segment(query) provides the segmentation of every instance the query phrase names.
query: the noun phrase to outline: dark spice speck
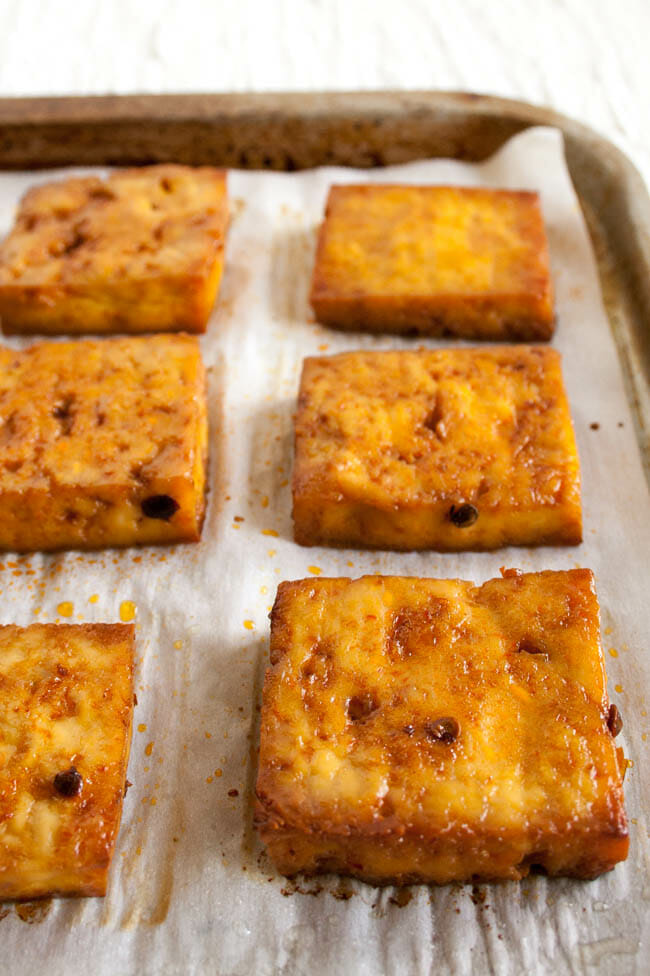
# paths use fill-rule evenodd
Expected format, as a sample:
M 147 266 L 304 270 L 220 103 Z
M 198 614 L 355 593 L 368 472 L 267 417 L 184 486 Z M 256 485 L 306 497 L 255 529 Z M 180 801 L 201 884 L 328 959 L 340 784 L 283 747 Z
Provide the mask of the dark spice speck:
M 160 520 L 169 521 L 179 508 L 179 503 L 169 495 L 154 495 L 142 500 L 141 505 L 142 512 L 146 517 Z
M 443 743 L 448 744 L 456 740 L 460 731 L 459 723 L 452 717 L 444 717 L 425 724 L 424 729 L 427 736 L 434 741 L 438 741 Z
M 622 717 L 619 710 L 615 704 L 612 704 L 609 709 L 607 720 L 607 726 L 612 736 L 615 737 L 621 732 L 623 725 Z
M 53 781 L 55 790 L 62 796 L 69 798 L 76 796 L 81 792 L 83 785 L 83 778 L 73 765 L 67 771 L 56 774 Z
M 475 506 L 469 503 L 465 503 L 458 506 L 452 505 L 448 514 L 449 520 L 455 525 L 462 528 L 470 526 L 475 523 L 478 518 L 479 513 Z

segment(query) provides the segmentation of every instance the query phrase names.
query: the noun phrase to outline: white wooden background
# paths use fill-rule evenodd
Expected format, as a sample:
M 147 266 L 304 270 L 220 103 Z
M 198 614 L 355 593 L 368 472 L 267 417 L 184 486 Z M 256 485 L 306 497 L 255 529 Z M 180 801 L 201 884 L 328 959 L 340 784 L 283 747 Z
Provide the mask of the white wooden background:
M 598 129 L 628 152 L 650 184 L 650 0 L 153 0 L 0 0 L 0 95 L 83 94 L 161 92 L 367 89 L 378 88 L 464 89 L 521 98 L 556 108 Z

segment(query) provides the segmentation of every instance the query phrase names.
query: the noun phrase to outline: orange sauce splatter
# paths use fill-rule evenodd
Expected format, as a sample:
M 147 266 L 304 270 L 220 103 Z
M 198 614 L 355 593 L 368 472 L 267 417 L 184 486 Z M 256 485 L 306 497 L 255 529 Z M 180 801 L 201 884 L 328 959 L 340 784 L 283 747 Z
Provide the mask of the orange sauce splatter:
M 74 606 L 72 602 L 68 601 L 64 601 L 59 604 L 57 608 L 57 612 L 60 616 L 67 617 L 71 617 L 74 612 Z
M 612 647 L 613 648 L 609 648 L 609 654 L 614 658 L 618 657 L 618 652 L 616 648 Z
M 213 735 L 209 732 L 207 730 L 204 734 L 206 739 L 210 739 L 212 736 Z
M 263 595 L 267 593 L 268 591 L 268 587 L 263 585 L 263 586 L 260 587 L 260 593 Z
M 99 599 L 99 595 L 98 594 L 94 594 L 89 597 L 89 601 L 88 602 L 92 604 L 96 604 L 97 603 Z
M 126 600 L 121 602 L 119 610 L 120 619 L 124 622 L 130 622 L 134 620 L 136 615 L 136 605 L 132 601 Z
M 147 756 L 151 756 L 154 746 L 154 742 L 152 741 L 147 744 L 145 748 L 145 755 Z
M 318 350 L 323 352 L 330 348 L 328 343 L 323 343 L 318 345 Z
M 279 535 L 279 534 L 276 530 L 272 529 L 264 529 L 263 531 L 262 529 L 262 534 L 266 536 L 276 537 L 276 539 Z
M 147 725 L 144 723 L 140 723 L 137 728 L 138 728 L 138 732 L 143 732 L 147 730 Z
M 218 778 L 222 776 L 223 775 L 222 770 L 223 769 L 219 768 L 215 770 L 214 775 L 214 776 Z
M 208 776 L 205 781 L 205 782 L 209 784 L 213 782 L 213 778 L 212 776 Z
M 314 575 L 319 575 L 322 573 L 322 569 L 320 567 L 316 566 L 309 566 L 308 568 L 309 572 L 313 574 Z
M 182 648 L 183 644 L 182 640 L 175 640 L 173 644 L 174 649 L 178 650 Z
M 248 630 L 254 630 L 255 628 L 254 622 L 250 620 L 246 620 L 243 622 L 243 626 Z
M 263 496 L 261 500 L 261 504 L 263 508 L 264 508 L 268 507 L 269 503 L 269 501 L 268 496 Z

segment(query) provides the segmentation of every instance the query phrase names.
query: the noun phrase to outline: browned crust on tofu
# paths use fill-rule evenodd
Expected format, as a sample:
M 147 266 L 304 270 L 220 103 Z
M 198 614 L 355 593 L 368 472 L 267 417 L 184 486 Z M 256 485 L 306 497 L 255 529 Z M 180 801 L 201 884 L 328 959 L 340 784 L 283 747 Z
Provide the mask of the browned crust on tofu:
M 208 442 L 205 373 L 197 338 L 182 335 L 160 336 L 36 344 L 19 352 L 0 346 L 0 550 L 23 551 L 156 544 L 199 540 L 205 508 L 206 472 Z
M 331 187 L 317 245 L 310 300 L 319 322 L 343 330 L 461 336 L 474 339 L 525 341 L 549 340 L 556 326 L 547 238 L 537 192 L 437 186 L 356 185 Z
M 28 899 L 56 895 L 104 895 L 120 823 L 130 746 L 133 708 L 134 625 L 130 624 L 94 624 L 74 625 L 36 624 L 29 627 L 0 626 L 0 804 L 0 899 Z M 54 777 L 74 767 L 83 778 L 79 795 L 64 796 L 55 788 Z
M 509 575 L 477 587 L 465 581 L 388 577 L 312 579 L 280 584 L 271 619 L 271 664 L 264 682 L 255 822 L 274 862 L 282 874 L 336 872 L 381 884 L 521 879 L 536 865 L 551 874 L 592 879 L 627 856 L 628 840 L 619 757 L 607 723 L 608 703 L 593 575 L 587 570 Z M 455 725 L 455 735 L 443 742 L 433 733 L 442 720 Z
M 404 550 L 433 549 L 441 551 L 494 549 L 507 545 L 574 545 L 582 540 L 579 461 L 558 352 L 542 346 L 486 346 L 478 348 L 376 352 L 361 351 L 304 360 L 295 425 L 295 458 L 292 484 L 294 537 L 302 545 L 327 545 Z M 464 505 L 473 507 L 474 522 L 455 515 Z
M 228 215 L 227 178 L 224 170 L 166 164 L 113 171 L 105 180 L 97 177 L 73 178 L 32 187 L 21 200 L 12 231 L 0 247 L 0 317 L 4 332 L 46 334 L 184 331 L 204 332 L 221 280 Z

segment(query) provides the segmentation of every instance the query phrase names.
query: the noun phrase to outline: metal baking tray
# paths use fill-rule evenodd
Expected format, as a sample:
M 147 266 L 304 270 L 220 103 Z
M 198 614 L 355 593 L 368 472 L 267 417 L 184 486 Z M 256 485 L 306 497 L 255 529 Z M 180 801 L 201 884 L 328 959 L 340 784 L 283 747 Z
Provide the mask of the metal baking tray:
M 0 99 L 0 169 L 20 170 L 71 165 L 118 165 L 170 161 L 253 169 L 294 170 L 329 164 L 370 167 L 440 156 L 478 162 L 499 149 L 511 136 L 533 125 L 550 125 L 562 130 L 569 170 L 587 220 L 598 263 L 603 296 L 620 357 L 646 475 L 650 483 L 650 199 L 645 183 L 632 163 L 616 146 L 593 130 L 557 112 L 523 102 L 470 93 L 424 92 L 163 95 Z

